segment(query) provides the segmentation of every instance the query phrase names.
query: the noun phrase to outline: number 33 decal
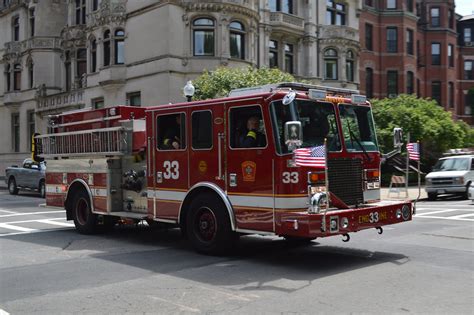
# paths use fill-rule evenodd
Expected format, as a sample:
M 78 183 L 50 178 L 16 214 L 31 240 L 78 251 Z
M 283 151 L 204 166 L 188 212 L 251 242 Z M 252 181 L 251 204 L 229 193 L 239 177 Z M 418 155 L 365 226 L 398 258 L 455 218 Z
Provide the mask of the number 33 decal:
M 298 183 L 299 181 L 299 173 L 295 172 L 283 172 L 282 175 L 282 181 L 284 184 L 293 183 Z
M 165 170 L 164 174 L 163 175 L 164 179 L 175 179 L 175 180 L 179 178 L 179 165 L 178 161 L 164 161 L 163 166 Z

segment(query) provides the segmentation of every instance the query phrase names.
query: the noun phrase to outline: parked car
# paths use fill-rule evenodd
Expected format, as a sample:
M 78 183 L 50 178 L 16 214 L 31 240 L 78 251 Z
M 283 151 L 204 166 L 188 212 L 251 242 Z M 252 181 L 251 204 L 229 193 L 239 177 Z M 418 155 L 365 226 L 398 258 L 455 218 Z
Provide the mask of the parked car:
M 36 163 L 30 159 L 25 159 L 22 167 L 14 166 L 8 167 L 5 171 L 5 180 L 8 186 L 9 193 L 13 195 L 17 195 L 20 189 L 21 189 L 38 191 L 43 199 L 46 193 L 45 180 L 45 174 L 46 166 L 44 162 L 40 163 Z
M 439 159 L 433 168 L 433 171 L 428 174 L 425 179 L 426 186 L 425 189 L 428 195 L 428 200 L 436 200 L 437 196 L 443 194 L 461 194 L 466 200 L 468 197 L 468 191 L 469 187 L 474 180 L 474 155 L 462 155 L 460 156 L 452 156 Z
M 472 182 L 469 188 L 468 193 L 468 198 L 472 200 L 474 204 L 474 182 Z

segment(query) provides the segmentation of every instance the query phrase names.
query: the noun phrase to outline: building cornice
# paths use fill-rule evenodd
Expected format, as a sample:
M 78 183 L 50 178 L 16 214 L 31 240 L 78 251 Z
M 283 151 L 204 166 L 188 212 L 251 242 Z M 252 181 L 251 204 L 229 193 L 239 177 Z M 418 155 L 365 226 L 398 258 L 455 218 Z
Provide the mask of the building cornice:
M 226 3 L 223 1 L 204 1 L 182 0 L 182 5 L 186 12 L 221 12 L 225 14 L 228 13 L 240 14 L 248 17 L 258 21 L 260 18 L 258 11 L 248 7 L 243 0 L 235 0 L 231 3 Z

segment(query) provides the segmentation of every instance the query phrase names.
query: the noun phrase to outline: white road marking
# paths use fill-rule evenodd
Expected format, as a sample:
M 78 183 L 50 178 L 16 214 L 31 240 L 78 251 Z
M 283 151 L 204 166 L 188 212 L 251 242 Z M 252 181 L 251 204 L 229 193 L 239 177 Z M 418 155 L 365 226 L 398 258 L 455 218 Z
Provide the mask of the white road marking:
M 470 214 L 466 214 L 454 216 L 453 216 L 449 218 L 456 219 L 470 217 L 474 216 L 474 213 L 468 213 Z
M 198 313 L 202 312 L 198 309 L 189 307 L 181 304 L 175 303 L 171 301 L 159 297 L 153 296 L 149 296 L 150 298 L 163 302 L 170 304 L 177 307 L 182 311 Z
M 465 221 L 469 221 L 474 222 L 474 219 L 459 218 L 453 217 L 448 217 L 430 216 L 414 216 L 417 218 L 426 218 L 437 219 L 452 220 Z
M 6 223 L 0 223 L 0 228 L 2 228 L 19 231 L 24 232 L 31 232 L 36 231 L 38 230 L 34 229 L 22 227 L 17 226 Z
M 3 237 L 19 235 L 32 234 L 39 233 L 52 232 L 68 230 L 71 230 L 71 228 L 57 228 L 53 229 L 37 230 L 35 230 L 31 232 L 20 232 L 14 233 L 0 234 L 0 238 Z
M 49 224 L 54 225 L 69 227 L 73 227 L 76 226 L 72 223 L 64 222 L 60 222 L 54 221 L 58 219 L 44 219 L 42 220 L 38 220 L 37 222 Z
M 423 216 L 432 214 L 447 213 L 445 212 L 461 211 L 458 209 L 448 209 L 444 210 L 441 210 L 429 212 L 418 214 L 417 212 L 416 216 Z
M 11 214 L 15 214 L 16 212 L 5 210 L 0 208 L 0 212 L 3 212 Z
M 2 309 L 0 309 L 0 315 L 9 315 L 11 314 L 7 312 Z
M 44 211 L 38 212 L 20 213 L 10 214 L 4 215 L 0 215 L 0 218 L 16 216 L 34 215 L 41 214 L 59 213 L 65 213 L 65 210 L 59 210 L 55 211 Z

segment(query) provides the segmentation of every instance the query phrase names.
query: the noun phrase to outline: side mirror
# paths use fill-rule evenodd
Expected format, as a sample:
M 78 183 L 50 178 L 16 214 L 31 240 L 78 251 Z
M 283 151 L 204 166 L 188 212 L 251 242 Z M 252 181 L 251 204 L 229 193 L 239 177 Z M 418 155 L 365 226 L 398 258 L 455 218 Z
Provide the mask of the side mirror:
M 294 150 L 302 145 L 303 138 L 301 122 L 299 121 L 289 121 L 285 123 L 284 130 L 284 139 L 289 151 L 293 151 Z
M 31 164 L 31 169 L 36 169 L 37 170 L 41 168 L 36 164 Z
M 394 128 L 393 131 L 393 139 L 394 147 L 397 148 L 401 147 L 402 146 L 402 142 L 403 132 L 402 128 Z

